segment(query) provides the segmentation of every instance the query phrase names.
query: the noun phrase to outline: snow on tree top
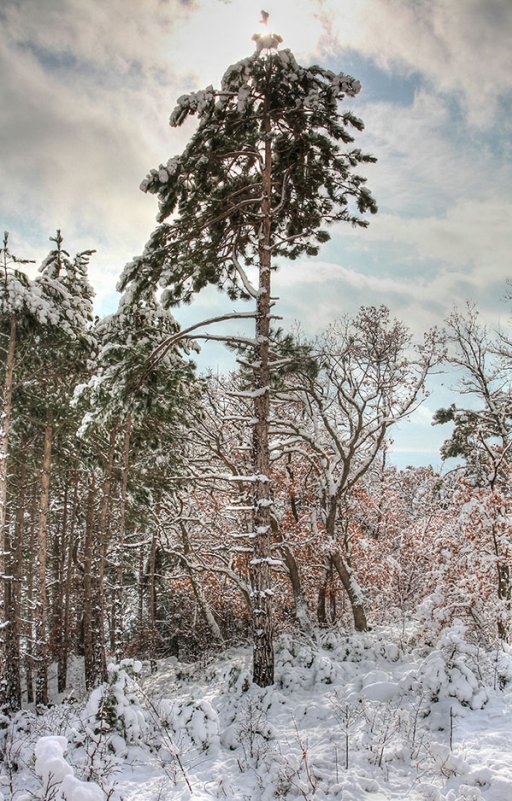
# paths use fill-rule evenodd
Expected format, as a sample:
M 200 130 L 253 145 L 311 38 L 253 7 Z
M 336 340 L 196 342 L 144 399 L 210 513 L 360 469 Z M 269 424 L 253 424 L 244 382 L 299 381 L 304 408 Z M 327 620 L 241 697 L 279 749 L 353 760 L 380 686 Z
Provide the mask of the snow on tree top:
M 169 124 L 173 127 L 179 126 L 189 113 L 196 113 L 200 116 L 203 111 L 212 105 L 214 98 L 214 89 L 212 85 L 208 85 L 206 89 L 180 96 L 178 99 L 177 104 L 170 117 Z
M 252 36 L 252 40 L 256 42 L 256 49 L 255 54 L 260 55 L 263 49 L 277 49 L 280 43 L 282 43 L 283 39 L 279 34 L 269 33 L 261 34 L 257 33 Z

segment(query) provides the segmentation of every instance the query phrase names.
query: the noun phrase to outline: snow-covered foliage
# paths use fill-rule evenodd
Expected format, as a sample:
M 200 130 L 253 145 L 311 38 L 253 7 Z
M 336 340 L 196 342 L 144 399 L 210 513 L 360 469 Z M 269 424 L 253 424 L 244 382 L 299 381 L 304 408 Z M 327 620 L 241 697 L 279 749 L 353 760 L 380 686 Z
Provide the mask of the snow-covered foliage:
M 72 261 L 68 252 L 62 248 L 63 239 L 59 230 L 55 238 L 49 238 L 57 245 L 43 261 L 36 279 L 31 281 L 22 269 L 27 261 L 14 257 L 8 249 L 6 237 L 4 241 L 4 246 L 0 251 L 4 257 L 4 267 L 0 283 L 0 315 L 7 316 L 14 314 L 18 317 L 18 323 L 21 328 L 31 322 L 46 328 L 48 332 L 58 330 L 72 339 L 85 336 L 92 319 L 92 303 L 93 291 L 87 280 L 87 266 L 90 255 L 95 251 L 90 250 L 78 253 Z
M 157 411 L 161 420 L 182 417 L 186 404 L 187 388 L 192 382 L 194 365 L 182 356 L 189 349 L 181 344 L 172 344 L 172 339 L 180 329 L 173 316 L 163 308 L 151 290 L 137 296 L 130 287 L 121 298 L 117 312 L 104 318 L 96 325 L 95 333 L 98 343 L 98 351 L 95 355 L 91 378 L 87 384 L 77 387 L 75 394 L 76 400 L 86 400 L 86 410 L 81 430 L 83 435 L 92 424 L 110 424 L 129 418 L 139 424 Z
M 315 255 L 329 236 L 325 224 L 340 221 L 367 226 L 361 215 L 377 209 L 363 177 L 353 172 L 358 165 L 376 160 L 353 146 L 352 130 L 362 130 L 363 122 L 352 112 L 339 108 L 345 97 L 357 95 L 361 86 L 353 77 L 317 67 L 301 67 L 288 49 L 260 58 L 257 53 L 228 67 L 218 90 L 212 87 L 180 97 L 169 121 L 172 126 L 180 126 L 190 114 L 199 117 L 199 126 L 185 150 L 149 172 L 140 188 L 159 197 L 158 225 L 141 255 L 126 266 L 118 286 L 123 290 L 128 286 L 164 286 L 163 304 L 187 302 L 206 285 L 214 284 L 234 298 L 251 298 L 246 279 L 246 268 L 258 263 L 260 242 L 258 216 L 261 212 L 265 142 L 271 142 L 273 256 L 295 258 L 302 254 Z M 267 115 L 269 131 L 263 136 L 262 115 Z M 180 213 L 167 222 L 174 211 Z
M 139 707 L 138 688 L 135 679 L 142 669 L 142 664 L 138 660 L 124 659 L 118 665 L 111 663 L 107 666 L 108 676 L 108 681 L 93 690 L 86 705 L 85 712 L 88 728 L 96 735 L 106 735 L 109 745 L 116 752 L 119 748 L 126 753 L 126 744 L 135 744 L 141 741 L 145 733 L 145 718 Z
M 417 801 L 505 801 L 512 792 L 512 767 L 508 747 L 510 733 L 507 722 L 512 704 L 510 684 L 500 689 L 494 676 L 498 659 L 512 677 L 512 653 L 478 651 L 466 642 L 461 625 L 447 629 L 433 647 L 423 644 L 412 629 L 404 640 L 401 630 L 379 629 L 364 634 L 316 633 L 314 638 L 283 636 L 277 646 L 276 685 L 262 689 L 250 683 L 249 651 L 235 648 L 205 666 L 182 666 L 174 659 L 160 662 L 158 672 L 148 676 L 134 660 L 110 666 L 109 683 L 83 703 L 48 710 L 42 717 L 20 712 L 2 733 L 3 762 L 0 771 L 0 793 L 14 801 L 108 801 L 156 801 L 161 798 L 214 800 L 223 798 L 301 801 L 360 801 L 365 798 Z
M 41 780 L 43 793 L 42 797 L 52 798 L 56 801 L 104 801 L 105 795 L 97 783 L 90 781 L 85 782 L 75 777 L 73 767 L 65 760 L 65 755 L 68 745 L 66 738 L 61 736 L 49 735 L 38 739 L 34 749 L 35 761 L 35 773 Z

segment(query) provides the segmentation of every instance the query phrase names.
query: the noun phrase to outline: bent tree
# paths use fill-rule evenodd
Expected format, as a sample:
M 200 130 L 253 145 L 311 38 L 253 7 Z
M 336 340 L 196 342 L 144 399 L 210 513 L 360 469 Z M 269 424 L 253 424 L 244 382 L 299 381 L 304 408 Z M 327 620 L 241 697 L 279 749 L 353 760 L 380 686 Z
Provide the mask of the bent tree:
M 181 97 L 169 120 L 172 126 L 180 126 L 190 114 L 198 116 L 198 126 L 183 153 L 150 172 L 140 188 L 159 197 L 158 225 L 142 254 L 126 266 L 120 282 L 120 290 L 143 291 L 148 284 L 164 286 L 163 303 L 170 305 L 188 301 L 210 283 L 226 291 L 230 298 L 255 302 L 251 392 L 255 415 L 247 424 L 252 426 L 252 474 L 246 478 L 253 488 L 252 519 L 253 556 L 251 566 L 254 649 L 253 680 L 262 687 L 273 683 L 271 540 L 271 498 L 269 452 L 270 378 L 272 366 L 269 351 L 270 322 L 272 317 L 271 274 L 278 260 L 317 255 L 321 243 L 330 239 L 324 225 L 339 222 L 367 226 L 360 214 L 377 210 L 364 178 L 354 172 L 358 165 L 376 160 L 353 147 L 353 129 L 363 130 L 363 121 L 339 106 L 346 96 L 356 96 L 361 84 L 346 74 L 337 74 L 317 66 L 306 68 L 299 65 L 289 50 L 256 54 L 228 67 L 218 91 L 212 87 Z

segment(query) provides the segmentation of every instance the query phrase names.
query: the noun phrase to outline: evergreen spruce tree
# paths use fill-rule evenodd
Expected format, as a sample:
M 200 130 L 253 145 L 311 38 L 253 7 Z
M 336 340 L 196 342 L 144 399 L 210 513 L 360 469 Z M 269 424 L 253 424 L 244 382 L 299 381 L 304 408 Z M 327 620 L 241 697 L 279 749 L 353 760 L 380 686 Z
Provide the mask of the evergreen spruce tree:
M 254 403 L 253 440 L 253 557 L 251 565 L 254 653 L 253 680 L 265 687 L 273 682 L 274 663 L 273 652 L 271 556 L 271 496 L 268 441 L 269 433 L 271 370 L 269 340 L 272 314 L 271 275 L 279 260 L 317 255 L 321 243 L 330 239 L 325 224 L 340 222 L 366 226 L 359 214 L 377 209 L 363 178 L 353 168 L 375 159 L 353 147 L 352 129 L 363 130 L 362 121 L 338 105 L 345 97 L 357 95 L 361 84 L 346 74 L 337 74 L 317 66 L 306 68 L 299 65 L 290 51 L 264 51 L 265 42 L 254 55 L 228 67 L 219 90 L 209 86 L 205 90 L 181 97 L 170 119 L 171 126 L 180 126 L 189 115 L 197 115 L 200 124 L 183 153 L 150 172 L 140 188 L 159 197 L 158 225 L 141 256 L 126 266 L 119 286 L 138 294 L 148 287 L 164 286 L 163 302 L 170 305 L 188 301 L 209 283 L 226 290 L 231 299 L 254 300 L 253 385 L 250 394 Z M 257 286 L 250 281 L 251 272 L 257 272 Z

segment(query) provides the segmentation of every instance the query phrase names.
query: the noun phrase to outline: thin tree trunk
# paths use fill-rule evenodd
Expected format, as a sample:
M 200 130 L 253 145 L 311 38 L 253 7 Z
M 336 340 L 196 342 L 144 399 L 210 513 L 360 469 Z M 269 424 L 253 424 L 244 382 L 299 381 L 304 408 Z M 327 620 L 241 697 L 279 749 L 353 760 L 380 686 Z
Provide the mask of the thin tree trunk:
M 499 531 L 504 528 L 507 530 L 507 521 L 506 510 L 501 510 L 501 503 L 499 508 L 495 509 L 493 513 L 494 518 L 492 523 L 491 534 L 496 561 L 497 581 L 497 595 L 498 599 L 501 603 L 500 613 L 497 620 L 497 629 L 499 639 L 505 642 L 509 642 L 510 632 L 510 614 L 512 606 L 512 588 L 511 573 L 509 564 L 503 560 L 503 556 L 501 552 Z
M 112 604 L 112 615 L 113 649 L 117 661 L 122 660 L 124 648 L 123 618 L 124 572 L 124 549 L 126 530 L 127 493 L 129 472 L 130 454 L 131 421 L 128 417 L 125 424 L 123 442 L 121 490 L 118 528 L 115 549 L 115 567 L 116 573 Z
M 96 588 L 96 602 L 94 606 L 95 647 L 94 656 L 97 662 L 97 672 L 103 682 L 107 680 L 107 668 L 105 634 L 105 573 L 107 558 L 109 538 L 109 514 L 111 503 L 112 480 L 115 448 L 117 437 L 117 426 L 110 433 L 109 446 L 104 474 L 98 525 L 97 549 L 94 553 L 93 561 L 95 565 L 94 573 L 97 577 Z
M 328 572 L 326 568 L 326 572 L 318 590 L 317 603 L 316 612 L 317 610 L 317 620 L 320 627 L 327 628 L 328 622 L 326 608 L 327 589 L 328 579 Z
M 295 618 L 299 626 L 305 633 L 312 633 L 312 624 L 307 601 L 303 588 L 299 567 L 294 553 L 292 549 L 279 533 L 277 520 L 272 516 L 272 530 L 279 540 L 279 549 L 283 557 L 292 589 L 294 604 L 294 612 Z M 297 527 L 301 524 L 295 496 L 293 489 L 293 484 L 295 479 L 291 461 L 291 454 L 289 454 L 286 466 L 286 470 L 292 483 L 290 487 L 289 494 L 290 506 L 294 521 Z
M 55 529 L 52 533 L 51 542 L 51 564 L 49 570 L 51 576 L 49 580 L 50 596 L 48 602 L 49 640 L 48 656 L 50 662 L 58 662 L 62 638 L 63 582 L 63 563 L 65 559 L 65 540 L 67 493 L 65 488 L 62 512 L 55 515 Z
M 510 567 L 507 563 L 498 562 L 497 566 L 498 578 L 498 598 L 503 603 L 505 614 L 499 617 L 497 622 L 498 634 L 499 638 L 505 642 L 509 642 L 510 634 L 510 615 L 512 607 L 512 591 Z
M 335 551 L 331 555 L 332 562 L 337 571 L 350 602 L 356 631 L 367 631 L 368 627 L 361 590 L 356 580 L 352 569 L 348 562 L 339 552 Z
M 194 595 L 202 615 L 209 628 L 213 636 L 219 643 L 223 643 L 224 639 L 219 626 L 214 616 L 210 605 L 207 600 L 200 582 L 197 578 L 187 558 L 190 552 L 190 546 L 187 529 L 183 521 L 180 521 L 180 526 L 182 538 L 184 559 L 182 563 L 191 583 Z
M 56 575 L 52 630 L 55 643 L 55 653 L 57 664 L 57 685 L 59 693 L 63 693 L 66 685 L 67 663 L 67 650 L 66 639 L 68 635 L 65 619 L 67 602 L 66 593 L 68 578 L 68 572 L 71 562 L 70 558 L 71 546 L 68 523 L 69 513 L 69 483 L 68 474 L 65 474 L 65 482 L 61 530 L 60 538 L 56 538 L 56 550 L 55 555 L 56 569 Z
M 148 591 L 148 611 L 150 630 L 149 651 L 150 665 L 150 669 L 152 673 L 156 671 L 157 667 L 156 658 L 156 648 L 158 636 L 157 625 L 157 605 L 156 582 L 156 560 L 158 540 L 156 526 L 153 530 L 151 544 L 149 564 Z
M 25 626 L 27 646 L 27 650 L 25 660 L 25 672 L 27 695 L 27 703 L 33 703 L 34 699 L 33 674 L 34 660 L 34 568 L 36 558 L 36 530 L 37 508 L 37 485 L 35 482 L 32 488 L 30 538 L 27 559 L 27 580 L 26 612 L 25 615 L 26 622 Z
M 78 492 L 79 484 L 78 470 L 75 479 L 71 512 L 71 519 L 67 544 L 65 571 L 62 626 L 62 638 L 58 661 L 58 682 L 59 692 L 64 692 L 67 682 L 67 669 L 69 649 L 70 629 L 70 611 L 74 570 L 73 565 L 73 559 L 74 539 L 77 513 L 78 509 Z
M 294 615 L 301 630 L 307 633 L 311 633 L 312 629 L 312 625 L 307 602 L 303 589 L 298 565 L 292 550 L 286 543 L 281 542 L 278 546 L 283 558 L 291 585 L 294 604 Z
M 48 655 L 47 616 L 47 601 L 46 578 L 49 493 L 53 436 L 53 419 L 50 412 L 46 425 L 44 438 L 39 515 L 38 542 L 36 571 L 38 592 L 37 591 L 36 622 L 35 630 L 36 638 L 36 649 L 35 653 L 37 666 L 36 671 L 36 704 L 46 705 L 48 701 L 48 684 L 47 677 Z
M 24 461 L 20 469 L 20 473 L 17 484 L 18 488 L 14 538 L 15 543 L 13 548 L 11 542 L 6 549 L 10 555 L 10 564 L 8 569 L 11 579 L 7 584 L 6 617 L 9 624 L 6 628 L 6 648 L 7 664 L 6 677 L 8 705 L 11 711 L 18 711 L 21 707 L 21 680 L 20 625 L 22 565 L 25 515 L 25 489 L 26 467 Z M 10 527 L 6 526 L 6 537 Z
M 139 639 L 142 644 L 143 640 L 144 622 L 144 588 L 145 580 L 144 557 L 144 545 L 141 543 L 139 550 L 139 575 L 138 598 L 138 623 Z
M 6 573 L 6 527 L 9 439 L 12 411 L 13 378 L 14 370 L 17 329 L 16 317 L 13 313 L 10 318 L 10 329 L 5 367 L 2 409 L 0 424 L 0 579 L 1 583 L 0 590 L 0 711 L 8 703 L 6 681 L 6 628 L 10 623 L 6 616 L 6 602 L 9 591 Z
M 95 603 L 94 594 L 95 582 L 92 575 L 93 563 L 95 499 L 96 489 L 94 475 L 92 475 L 89 482 L 89 487 L 87 495 L 83 562 L 84 574 L 83 615 L 83 638 L 85 681 L 86 689 L 90 690 L 96 685 L 98 678 L 97 661 L 95 657 L 96 647 L 96 631 L 94 627 L 94 607 Z
M 364 606 L 364 602 L 361 589 L 358 584 L 351 566 L 348 557 L 340 552 L 336 536 L 336 525 L 338 506 L 337 500 L 334 497 L 329 504 L 325 522 L 326 534 L 333 545 L 330 555 L 330 559 L 339 576 L 348 597 L 351 607 L 356 631 L 366 631 L 368 627 Z
M 265 135 L 262 187 L 263 193 L 261 206 L 262 222 L 259 237 L 259 287 L 256 305 L 254 388 L 253 465 L 254 474 L 253 557 L 250 563 L 254 649 L 253 654 L 253 681 L 262 688 L 271 685 L 274 680 L 274 667 L 272 601 L 271 550 L 272 535 L 271 526 L 271 504 L 269 438 L 270 390 L 269 349 L 271 293 L 271 203 L 272 181 L 272 151 L 270 138 L 271 128 L 268 97 L 264 99 L 263 124 Z

